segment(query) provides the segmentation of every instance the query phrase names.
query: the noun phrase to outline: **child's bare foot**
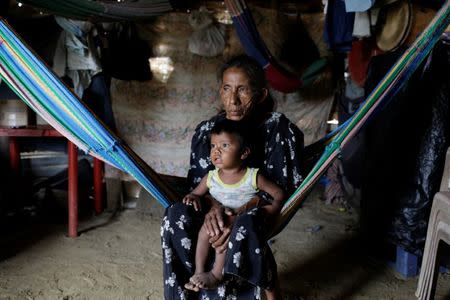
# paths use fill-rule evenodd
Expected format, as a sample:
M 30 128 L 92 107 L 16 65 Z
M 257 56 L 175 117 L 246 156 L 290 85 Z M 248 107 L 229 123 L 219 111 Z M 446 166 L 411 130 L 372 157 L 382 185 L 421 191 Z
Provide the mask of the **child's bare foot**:
M 211 271 L 209 272 L 195 274 L 191 277 L 190 282 L 190 283 L 194 284 L 197 288 L 206 289 L 212 289 L 217 287 L 221 281 L 221 278 L 216 277 Z
M 184 287 L 189 290 L 191 290 L 197 292 L 201 289 L 198 286 L 191 282 L 189 282 L 185 284 Z

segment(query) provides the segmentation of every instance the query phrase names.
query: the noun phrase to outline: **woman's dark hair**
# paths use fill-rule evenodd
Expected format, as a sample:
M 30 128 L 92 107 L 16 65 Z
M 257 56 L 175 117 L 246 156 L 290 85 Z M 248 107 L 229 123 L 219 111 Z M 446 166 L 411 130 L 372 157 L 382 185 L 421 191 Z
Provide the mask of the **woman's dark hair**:
M 248 127 L 244 122 L 240 121 L 236 121 L 227 119 L 223 119 L 215 123 L 211 130 L 210 135 L 214 134 L 218 134 L 225 133 L 232 134 L 236 136 L 239 142 L 241 151 L 246 147 L 250 147 L 250 136 L 247 129 Z
M 255 106 L 252 111 L 252 114 L 261 116 L 265 114 L 274 110 L 275 103 L 269 92 L 267 95 L 260 103 L 260 101 L 263 97 L 263 90 L 266 89 L 268 90 L 268 85 L 264 70 L 259 64 L 256 60 L 246 55 L 239 55 L 234 57 L 233 57 L 223 64 L 218 73 L 219 81 L 222 81 L 223 76 L 226 70 L 233 68 L 237 68 L 241 70 L 248 76 L 253 95 L 256 101 Z

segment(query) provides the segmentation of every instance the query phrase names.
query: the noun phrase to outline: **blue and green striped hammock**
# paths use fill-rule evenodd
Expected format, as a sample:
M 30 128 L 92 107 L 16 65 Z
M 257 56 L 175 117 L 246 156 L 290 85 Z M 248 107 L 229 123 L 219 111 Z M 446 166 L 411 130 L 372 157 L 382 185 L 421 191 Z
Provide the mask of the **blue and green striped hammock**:
M 178 200 L 175 192 L 160 178 L 158 174 L 143 161 L 123 142 L 103 125 L 58 78 L 43 62 L 39 60 L 19 38 L 5 21 L 0 20 L 0 76 L 21 99 L 57 130 L 84 151 L 130 174 L 158 201 L 165 207 Z M 450 5 L 448 0 L 439 11 L 429 25 L 411 46 L 396 63 L 367 98 L 365 102 L 353 116 L 330 141 L 324 152 L 295 193 L 289 197 L 282 209 L 280 217 L 273 235 L 281 231 L 293 216 L 305 199 L 312 187 L 354 135 L 358 132 L 381 103 L 391 98 L 400 90 L 431 50 L 450 22 Z

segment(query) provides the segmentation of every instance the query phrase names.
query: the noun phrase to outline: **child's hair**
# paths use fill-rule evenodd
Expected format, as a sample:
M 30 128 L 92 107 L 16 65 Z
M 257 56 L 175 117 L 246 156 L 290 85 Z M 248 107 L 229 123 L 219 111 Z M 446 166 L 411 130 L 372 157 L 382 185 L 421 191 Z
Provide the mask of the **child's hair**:
M 232 134 L 236 136 L 239 142 L 241 151 L 246 147 L 250 147 L 249 139 L 249 135 L 247 131 L 245 123 L 241 121 L 235 121 L 227 119 L 223 119 L 215 123 L 215 124 L 211 130 L 210 135 L 215 134 L 219 134 L 224 132 L 230 134 Z

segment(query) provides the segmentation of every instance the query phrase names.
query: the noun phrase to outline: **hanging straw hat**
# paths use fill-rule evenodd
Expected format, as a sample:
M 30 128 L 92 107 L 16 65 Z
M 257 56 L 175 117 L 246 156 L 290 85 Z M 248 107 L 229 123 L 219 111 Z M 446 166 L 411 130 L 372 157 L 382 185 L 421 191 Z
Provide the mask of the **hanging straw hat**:
M 412 8 L 410 2 L 405 0 L 392 2 L 392 0 L 387 4 L 382 6 L 380 10 L 380 14 L 378 17 L 376 35 L 376 43 L 379 49 L 383 51 L 393 51 L 403 44 L 409 33 L 411 27 L 412 17 Z
M 423 5 L 413 4 L 412 5 L 413 18 L 412 22 L 411 29 L 405 42 L 406 45 L 411 45 L 415 40 L 423 31 L 429 24 L 436 14 L 438 12 L 434 9 L 425 7 Z

